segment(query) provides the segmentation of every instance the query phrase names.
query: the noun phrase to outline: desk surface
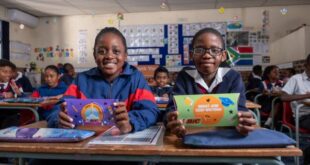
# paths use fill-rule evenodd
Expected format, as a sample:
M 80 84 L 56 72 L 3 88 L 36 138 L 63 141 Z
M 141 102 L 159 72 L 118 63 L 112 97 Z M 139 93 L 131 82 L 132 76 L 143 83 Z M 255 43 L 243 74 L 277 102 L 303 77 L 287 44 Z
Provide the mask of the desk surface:
M 24 106 L 31 107 L 39 107 L 47 105 L 55 104 L 60 100 L 46 100 L 40 103 L 12 103 L 4 102 L 0 102 L 0 106 L 16 107 L 26 107 Z
M 0 152 L 37 153 L 48 154 L 46 153 L 65 154 L 85 154 L 90 155 L 94 154 L 115 155 L 140 155 L 149 156 L 153 155 L 164 156 L 172 156 L 211 157 L 265 157 L 288 156 L 302 156 L 302 151 L 294 146 L 286 148 L 264 148 L 242 149 L 200 149 L 190 148 L 182 145 L 181 141 L 174 136 L 164 136 L 164 145 L 154 146 L 147 146 L 125 145 L 89 145 L 88 143 L 90 139 L 81 142 L 75 143 L 20 143 L 4 142 L 0 142 Z M 47 124 L 43 122 L 39 122 L 34 124 L 28 125 L 28 127 L 43 127 Z

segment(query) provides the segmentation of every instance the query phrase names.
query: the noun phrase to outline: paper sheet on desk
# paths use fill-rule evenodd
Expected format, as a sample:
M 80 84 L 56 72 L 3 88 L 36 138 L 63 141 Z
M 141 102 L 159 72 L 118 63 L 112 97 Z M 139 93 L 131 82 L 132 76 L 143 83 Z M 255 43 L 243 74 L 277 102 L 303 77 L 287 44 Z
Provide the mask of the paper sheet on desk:
M 178 118 L 184 120 L 185 126 L 198 127 L 203 127 L 226 126 L 236 126 L 238 123 L 238 118 L 237 114 L 238 110 L 238 103 L 239 93 L 230 93 L 228 94 L 216 94 L 194 95 L 175 95 L 174 100 L 179 114 Z
M 156 125 L 158 126 L 152 126 L 142 131 L 126 134 L 120 134 L 119 129 L 115 126 L 111 128 L 105 132 L 89 142 L 89 144 L 112 144 L 133 145 L 156 145 L 159 143 L 162 136 L 164 132 L 164 126 L 160 125 Z

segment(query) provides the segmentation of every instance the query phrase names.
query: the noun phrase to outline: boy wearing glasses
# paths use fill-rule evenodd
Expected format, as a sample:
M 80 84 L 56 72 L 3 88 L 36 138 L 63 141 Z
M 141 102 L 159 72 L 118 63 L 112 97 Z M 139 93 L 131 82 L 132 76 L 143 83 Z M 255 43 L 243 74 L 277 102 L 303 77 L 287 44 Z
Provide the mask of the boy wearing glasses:
M 214 29 L 210 28 L 205 28 L 196 33 L 192 41 L 192 45 L 193 49 L 190 53 L 191 58 L 195 66 L 195 68 L 186 67 L 178 74 L 175 86 L 174 85 L 173 94 L 176 95 L 204 94 L 225 93 L 240 93 L 238 105 L 238 109 L 239 125 L 235 128 L 242 134 L 246 134 L 254 129 L 256 122 L 252 115 L 245 106 L 246 99 L 244 94 L 245 88 L 240 74 L 230 68 L 226 68 L 220 67 L 220 64 L 226 60 L 226 52 L 224 49 L 224 41 L 220 33 Z M 171 133 L 181 137 L 185 136 L 186 130 L 181 120 L 178 120 L 178 113 L 171 99 L 167 107 L 168 112 L 166 122 L 167 120 L 167 128 Z

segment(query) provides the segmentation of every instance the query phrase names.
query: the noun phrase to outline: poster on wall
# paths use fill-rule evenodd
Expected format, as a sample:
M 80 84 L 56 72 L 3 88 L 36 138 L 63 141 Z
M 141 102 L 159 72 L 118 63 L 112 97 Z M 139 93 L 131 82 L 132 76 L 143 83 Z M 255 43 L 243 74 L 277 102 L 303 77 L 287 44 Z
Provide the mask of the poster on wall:
M 227 31 L 242 31 L 243 29 L 243 25 L 242 21 L 228 21 L 227 24 Z
M 30 61 L 31 53 L 31 45 L 29 44 L 18 41 L 10 41 L 10 56 L 11 60 L 28 61 Z
M 87 63 L 88 60 L 86 59 L 88 58 L 87 51 L 87 43 L 88 31 L 86 30 L 79 30 L 78 39 L 78 64 L 82 64 Z

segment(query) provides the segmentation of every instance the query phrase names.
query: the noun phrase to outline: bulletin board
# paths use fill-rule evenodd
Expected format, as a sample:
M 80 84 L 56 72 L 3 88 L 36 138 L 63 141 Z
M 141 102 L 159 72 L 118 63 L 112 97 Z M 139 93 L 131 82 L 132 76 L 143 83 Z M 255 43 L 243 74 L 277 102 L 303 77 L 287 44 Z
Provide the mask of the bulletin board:
M 126 39 L 128 48 L 128 56 L 127 60 L 130 64 L 135 65 L 162 65 L 168 67 L 177 67 L 187 65 L 192 65 L 189 56 L 190 44 L 195 33 L 201 29 L 207 27 L 211 27 L 218 30 L 222 34 L 225 39 L 226 37 L 226 22 L 215 22 L 211 23 L 202 23 L 180 24 L 153 25 L 145 25 L 125 26 L 121 26 L 120 29 Z
M 201 29 L 208 27 L 218 30 L 222 35 L 226 43 L 226 47 L 229 54 L 228 63 L 232 66 L 251 66 L 254 64 L 261 64 L 264 56 L 268 56 L 269 49 L 268 48 L 269 37 L 258 31 L 258 32 L 243 31 L 243 26 L 242 21 L 229 21 L 225 22 L 194 23 L 182 24 L 145 25 L 123 26 L 119 28 L 126 38 L 128 49 L 128 62 L 133 65 L 162 65 L 170 68 L 183 66 L 192 65 L 189 55 L 189 51 L 191 48 L 191 42 L 194 35 L 197 32 Z

